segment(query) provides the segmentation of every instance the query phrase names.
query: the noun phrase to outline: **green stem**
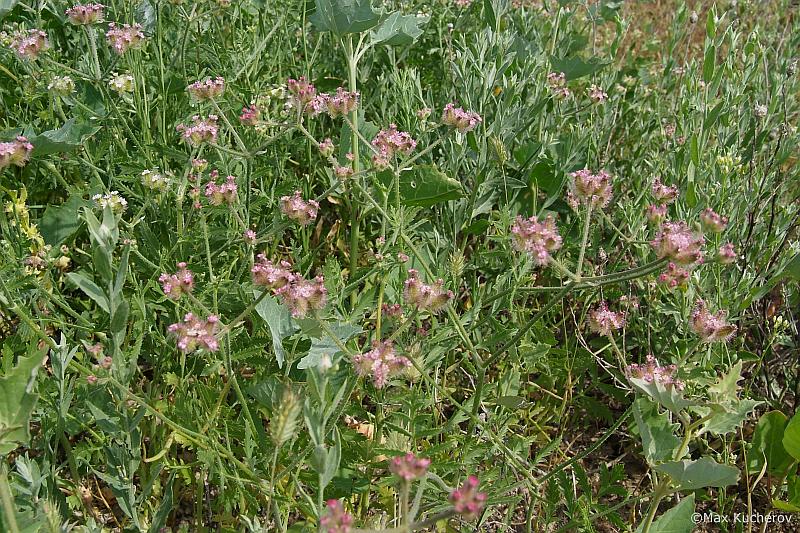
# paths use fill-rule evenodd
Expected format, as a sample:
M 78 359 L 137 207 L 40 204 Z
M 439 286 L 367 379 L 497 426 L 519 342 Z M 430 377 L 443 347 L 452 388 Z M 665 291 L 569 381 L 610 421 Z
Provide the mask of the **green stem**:
M 0 467 L 0 500 L 2 504 L 5 525 L 8 529 L 9 533 L 19 533 L 19 528 L 16 519 L 15 505 L 14 504 L 7 476 L 6 465 L 2 464 Z
M 669 493 L 668 486 L 668 481 L 666 476 L 657 486 L 646 516 L 642 526 L 642 533 L 649 533 L 651 526 L 661 500 Z
M 89 42 L 93 64 L 94 74 L 95 79 L 99 81 L 102 77 L 102 75 L 98 57 L 95 31 L 94 27 L 87 26 L 85 27 Z
M 576 271 L 576 276 L 577 280 L 581 279 L 582 270 L 588 239 L 589 229 L 591 220 L 591 216 L 593 208 L 593 204 L 589 202 L 584 222 L 581 245 Z

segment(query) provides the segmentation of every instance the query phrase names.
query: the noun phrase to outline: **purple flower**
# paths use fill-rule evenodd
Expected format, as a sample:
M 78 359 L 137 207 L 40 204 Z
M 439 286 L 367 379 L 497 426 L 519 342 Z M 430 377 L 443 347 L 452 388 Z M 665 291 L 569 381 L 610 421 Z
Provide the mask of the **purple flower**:
M 219 76 L 213 79 L 209 77 L 195 82 L 187 86 L 187 92 L 197 101 L 210 100 L 218 97 L 222 95 L 225 89 L 225 79 Z
M 569 174 L 573 179 L 570 190 L 571 196 L 579 202 L 585 205 L 591 205 L 594 207 L 605 207 L 609 202 L 613 194 L 613 190 L 611 184 L 611 175 L 603 170 L 595 173 L 587 169 L 583 169 Z
M 707 343 L 716 342 L 724 342 L 730 339 L 737 330 L 736 326 L 730 324 L 727 320 L 727 312 L 723 310 L 713 314 L 707 309 L 706 303 L 702 300 L 698 300 L 691 317 L 691 329 L 700 337 L 702 341 Z
M 471 520 L 477 518 L 485 506 L 487 498 L 486 494 L 478 491 L 479 481 L 476 476 L 470 475 L 462 486 L 452 491 L 449 496 L 449 500 L 452 504 L 455 511 L 466 519 Z
M 713 233 L 721 233 L 727 226 L 728 222 L 728 218 L 720 215 L 710 208 L 706 208 L 700 215 L 701 224 L 704 229 Z
M 614 331 L 622 328 L 625 324 L 625 313 L 621 312 L 616 312 L 610 311 L 606 302 L 601 301 L 596 309 L 592 310 L 589 314 L 589 325 L 592 331 L 604 336 L 610 337 Z
M 663 222 L 659 232 L 651 244 L 659 258 L 668 258 L 680 265 L 690 265 L 702 260 L 703 254 L 701 249 L 704 242 L 702 235 L 692 231 L 685 222 Z
M 187 313 L 182 321 L 169 326 L 168 331 L 177 337 L 177 345 L 179 349 L 185 353 L 189 353 L 199 349 L 203 349 L 212 352 L 217 351 L 219 347 L 219 343 L 215 335 L 219 324 L 219 318 L 215 315 L 210 315 L 204 320 L 199 319 L 191 313 Z
M 423 477 L 426 473 L 431 463 L 430 459 L 417 457 L 410 452 L 404 455 L 395 457 L 389 462 L 389 470 L 400 478 L 407 482 Z
M 320 520 L 320 524 L 326 533 L 348 533 L 352 530 L 353 517 L 345 511 L 341 501 L 332 499 L 327 501 L 327 512 Z
M 106 36 L 108 42 L 117 54 L 123 54 L 129 50 L 141 47 L 144 42 L 145 36 L 142 30 L 142 26 L 137 23 L 132 25 L 126 24 L 118 25 L 112 22 L 109 26 Z
M 559 234 L 553 217 L 549 215 L 542 223 L 534 216 L 527 219 L 517 216 L 511 230 L 514 245 L 518 251 L 529 253 L 536 264 L 541 266 L 547 264 L 551 258 L 551 253 L 562 247 L 562 239 Z
M 217 124 L 218 118 L 216 115 L 209 115 L 207 119 L 204 119 L 198 115 L 192 117 L 193 123 L 188 126 L 180 123 L 176 128 L 186 142 L 193 146 L 198 146 L 203 143 L 216 141 L 219 129 Z
M 0 170 L 11 165 L 22 167 L 26 165 L 34 148 L 25 136 L 18 136 L 15 140 L 8 142 L 0 142 Z
M 453 299 L 454 295 L 452 291 L 446 291 L 443 289 L 444 281 L 438 278 L 434 285 L 428 285 L 424 283 L 419 279 L 417 270 L 413 269 L 408 269 L 408 277 L 404 283 L 404 297 L 407 303 L 418 310 L 427 310 L 434 314 L 439 312 Z
M 18 32 L 11 40 L 10 46 L 21 59 L 33 60 L 37 59 L 42 52 L 46 50 L 49 46 L 46 33 L 44 31 L 36 29 L 28 29 L 30 30 Z
M 105 6 L 98 3 L 91 3 L 87 4 L 76 4 L 71 8 L 66 10 L 65 14 L 73 25 L 89 25 L 101 22 L 104 20 L 104 12 Z
M 319 203 L 314 200 L 307 201 L 303 200 L 301 191 L 297 190 L 292 196 L 284 196 L 280 198 L 281 206 L 281 210 L 287 217 L 304 226 L 307 225 L 316 219 L 319 207 Z
M 386 340 L 381 342 L 376 340 L 372 343 L 373 349 L 366 353 L 354 355 L 352 361 L 357 374 L 360 376 L 371 376 L 375 387 L 380 389 L 385 386 L 390 378 L 405 369 L 411 366 L 410 360 L 405 357 L 396 354 L 392 341 Z
M 675 376 L 677 369 L 676 365 L 660 366 L 655 358 L 651 354 L 647 356 L 646 364 L 631 364 L 626 369 L 626 374 L 628 378 L 641 379 L 648 383 L 654 382 L 673 387 L 677 390 L 683 390 L 684 384 L 679 380 Z
M 465 133 L 473 130 L 482 121 L 481 117 L 477 113 L 470 111 L 466 111 L 460 107 L 456 108 L 454 103 L 448 103 L 444 108 L 441 120 L 442 124 L 456 128 L 460 132 Z
M 163 292 L 169 298 L 175 300 L 179 300 L 182 295 L 191 293 L 193 289 L 194 283 L 193 273 L 187 267 L 187 263 L 181 262 L 177 264 L 178 270 L 175 274 L 170 274 L 164 273 L 159 277 L 159 281 L 162 285 Z
M 737 255 L 733 244 L 729 242 L 721 246 L 718 252 L 718 261 L 723 264 L 730 264 L 735 262 L 737 258 Z

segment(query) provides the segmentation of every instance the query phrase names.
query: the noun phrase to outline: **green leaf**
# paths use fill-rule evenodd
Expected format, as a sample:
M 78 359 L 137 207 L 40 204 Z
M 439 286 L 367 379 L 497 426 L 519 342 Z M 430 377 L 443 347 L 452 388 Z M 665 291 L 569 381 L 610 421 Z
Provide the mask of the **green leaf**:
M 716 29 L 715 10 L 710 8 L 707 15 L 706 26 L 706 31 L 707 35 L 710 39 L 714 39 L 716 33 Z
M 720 464 L 708 457 L 703 457 L 698 460 L 691 460 L 673 461 L 654 466 L 654 470 L 669 476 L 680 490 L 689 490 L 707 487 L 723 487 L 736 484 L 739 476 L 739 470 L 734 467 Z
M 381 14 L 373 10 L 370 0 L 315 0 L 316 12 L 309 18 L 318 31 L 329 31 L 340 37 L 349 34 L 365 32 L 375 27 L 381 21 Z
M 56 247 L 77 231 L 80 226 L 79 214 L 82 207 L 90 205 L 88 202 L 77 195 L 72 195 L 66 202 L 58 206 L 50 205 L 45 209 L 40 225 L 40 229 L 45 242 L 51 246 Z
M 49 130 L 37 135 L 29 135 L 29 141 L 34 145 L 33 156 L 35 157 L 71 151 L 84 145 L 87 138 L 99 131 L 102 127 L 84 123 L 76 124 L 74 118 L 67 121 L 61 128 L 54 130 Z
M 297 365 L 297 369 L 304 369 L 318 366 L 321 359 L 324 354 L 328 354 L 331 358 L 341 351 L 338 345 L 331 336 L 325 333 L 321 338 L 316 338 L 312 337 L 312 342 L 311 347 L 307 355 L 300 360 Z M 354 335 L 363 331 L 359 328 L 347 323 L 330 324 L 330 328 L 338 338 L 340 342 L 345 343 Z
M 685 408 L 694 404 L 694 402 L 685 399 L 680 392 L 672 385 L 667 386 L 657 381 L 648 382 L 643 379 L 635 378 L 630 378 L 630 382 L 636 389 L 650 397 L 652 400 L 676 414 Z
M 402 205 L 428 207 L 440 203 L 460 198 L 465 194 L 461 183 L 445 174 L 432 165 L 421 165 L 409 170 L 401 172 L 399 178 L 399 187 Z
M 592 57 L 585 61 L 577 56 L 569 58 L 558 58 L 550 56 L 551 71 L 556 72 L 563 72 L 567 80 L 569 81 L 593 74 L 599 71 L 610 63 L 597 57 Z
M 256 306 L 256 310 L 259 315 L 267 324 L 270 330 L 274 350 L 279 367 L 282 367 L 285 357 L 285 351 L 282 344 L 282 340 L 292 334 L 297 330 L 297 326 L 293 321 L 289 312 L 286 307 L 280 304 L 272 296 L 268 295 Z M 256 299 L 262 294 L 258 291 L 253 291 Z
M 665 512 L 656 520 L 650 526 L 649 533 L 692 533 L 695 529 L 695 524 L 692 518 L 695 508 L 695 496 L 693 492 L 690 495 L 684 498 L 674 507 Z M 639 533 L 643 530 L 643 524 L 635 531 Z
M 703 65 L 703 79 L 706 83 L 710 82 L 713 78 L 714 74 L 716 54 L 716 48 L 714 45 L 710 45 L 706 51 L 704 60 Z
M 45 353 L 35 353 L 26 357 L 20 357 L 16 366 L 0 378 L 0 455 L 5 456 L 21 444 L 26 444 L 30 439 L 29 425 L 31 416 L 38 398 L 33 391 L 37 373 L 44 359 Z
M 162 500 L 155 514 L 148 530 L 148 533 L 159 533 L 165 525 L 170 513 L 174 507 L 173 484 L 174 484 L 175 472 L 170 477 L 164 490 Z
M 800 460 L 800 411 L 797 411 L 791 419 L 785 428 L 782 442 L 785 449 L 793 458 Z
M 0 0 L 0 19 L 6 16 L 10 11 L 14 9 L 18 2 L 18 0 Z
M 787 452 L 783 444 L 784 433 L 788 422 L 786 415 L 779 411 L 770 411 L 761 416 L 756 426 L 747 456 L 748 460 L 748 472 L 757 473 L 761 471 L 766 460 L 767 472 L 775 476 L 783 476 L 795 460 Z
M 633 405 L 633 413 L 642 441 L 644 455 L 650 465 L 656 464 L 672 458 L 681 441 L 675 434 L 678 424 L 671 423 L 667 413 L 659 413 L 657 405 L 645 398 L 638 398 Z
M 762 402 L 749 399 L 731 402 L 726 404 L 717 404 L 713 407 L 720 409 L 703 426 L 698 435 L 707 432 L 717 435 L 723 435 L 735 431 L 744 421 L 756 406 L 760 405 Z M 711 411 L 704 411 L 707 413 Z
M 136 8 L 134 17 L 136 22 L 142 25 L 144 33 L 148 35 L 153 35 L 156 25 L 156 19 L 155 10 L 152 3 L 148 0 L 142 0 Z
M 382 44 L 396 46 L 400 46 L 412 44 L 424 32 L 419 26 L 428 22 L 430 17 L 426 16 L 410 15 L 403 15 L 398 12 L 394 12 L 388 16 L 378 28 L 371 32 L 372 44 Z
M 67 278 L 73 283 L 95 302 L 102 309 L 107 313 L 110 313 L 108 298 L 102 289 L 84 275 L 84 274 L 76 272 L 67 273 Z

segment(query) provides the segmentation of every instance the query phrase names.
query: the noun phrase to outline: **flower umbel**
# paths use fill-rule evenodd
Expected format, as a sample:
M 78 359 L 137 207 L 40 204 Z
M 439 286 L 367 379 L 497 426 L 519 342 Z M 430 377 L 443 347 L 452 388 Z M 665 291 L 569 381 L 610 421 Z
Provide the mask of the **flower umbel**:
M 660 366 L 652 354 L 647 356 L 646 364 L 631 364 L 626 369 L 626 374 L 628 378 L 641 379 L 648 383 L 654 382 L 673 387 L 677 390 L 683 390 L 684 384 L 679 380 L 675 376 L 677 369 L 676 365 Z
M 721 233 L 727 226 L 728 222 L 728 218 L 720 215 L 710 208 L 706 208 L 700 215 L 701 224 L 705 230 L 714 233 Z
M 26 165 L 34 148 L 25 136 L 18 136 L 15 140 L 8 142 L 0 142 L 0 170 L 11 165 L 22 167 Z
M 33 60 L 37 59 L 42 52 L 46 50 L 49 46 L 46 33 L 44 31 L 36 29 L 30 29 L 26 31 L 21 31 L 16 34 L 11 41 L 11 48 L 21 59 Z
M 218 76 L 213 79 L 209 77 L 195 82 L 187 86 L 187 91 L 195 101 L 200 101 L 213 99 L 222 95 L 225 89 L 225 82 L 224 78 Z
M 396 354 L 393 344 L 391 340 L 379 341 L 375 340 L 372 345 L 373 349 L 368 352 L 361 354 L 357 354 L 353 356 L 353 362 L 356 372 L 360 376 L 367 376 L 371 375 L 374 386 L 379 389 L 384 387 L 390 378 L 412 365 L 408 358 Z
M 163 292 L 169 298 L 173 300 L 179 300 L 183 294 L 189 294 L 193 291 L 194 282 L 193 273 L 187 267 L 187 263 L 182 262 L 177 263 L 178 271 L 174 274 L 170 274 L 164 273 L 159 277 L 159 281 L 162 285 Z
M 668 258 L 680 265 L 691 265 L 701 260 L 703 256 L 701 248 L 704 242 L 703 236 L 692 231 L 685 222 L 664 222 L 655 238 L 651 243 L 659 259 Z
M 353 522 L 353 517 L 345 511 L 342 503 L 338 500 L 331 499 L 327 501 L 327 512 L 320 520 L 320 524 L 326 533 L 350 533 Z
M 692 313 L 691 320 L 691 328 L 701 339 L 704 343 L 719 342 L 724 342 L 730 339 L 737 330 L 736 326 L 730 324 L 727 320 L 727 312 L 722 310 L 713 315 L 708 309 L 704 300 L 698 300 Z
M 314 200 L 305 201 L 302 197 L 302 193 L 298 190 L 291 196 L 284 196 L 280 198 L 281 207 L 281 211 L 290 219 L 304 226 L 312 222 L 316 219 L 319 207 L 319 203 Z
M 209 115 L 207 119 L 204 119 L 198 115 L 192 117 L 193 124 L 187 126 L 180 123 L 175 129 L 181 133 L 182 138 L 192 146 L 197 146 L 206 142 L 215 142 L 219 131 L 217 123 L 218 119 L 217 115 Z
M 67 9 L 65 13 L 69 20 L 74 25 L 88 25 L 98 23 L 104 21 L 104 14 L 105 6 L 98 3 L 90 3 L 88 4 L 76 4 L 71 8 Z
M 118 25 L 112 21 L 109 26 L 106 36 L 108 42 L 117 54 L 123 54 L 129 50 L 139 48 L 143 45 L 145 38 L 141 25 L 137 23 L 132 25 L 126 24 Z
M 585 205 L 591 205 L 594 207 L 605 207 L 609 202 L 613 194 L 613 190 L 611 184 L 611 175 L 603 170 L 595 173 L 587 169 L 583 169 L 569 174 L 573 179 L 570 190 L 570 194 L 581 203 Z
M 449 496 L 449 500 L 452 504 L 455 511 L 466 519 L 471 520 L 478 517 L 485 505 L 487 498 L 486 494 L 477 490 L 480 482 L 476 476 L 469 476 L 462 486 L 452 491 Z
M 443 289 L 444 281 L 440 278 L 432 285 L 428 285 L 422 282 L 418 277 L 419 273 L 416 269 L 408 269 L 408 277 L 404 283 L 404 297 L 407 303 L 418 310 L 427 310 L 434 314 L 440 312 L 454 296 L 452 291 L 446 291 Z
M 462 133 L 472 131 L 482 120 L 479 114 L 472 111 L 466 111 L 460 107 L 456 108 L 454 103 L 448 103 L 444 108 L 441 119 L 442 124 L 453 127 Z
M 177 337 L 177 345 L 179 349 L 185 353 L 189 353 L 199 349 L 206 350 L 212 352 L 217 351 L 219 347 L 219 342 L 215 335 L 217 331 L 219 323 L 219 318 L 215 315 L 210 315 L 203 321 L 191 313 L 187 313 L 184 317 L 183 321 L 170 325 L 168 331 Z
M 535 216 L 525 219 L 521 216 L 517 216 L 511 230 L 514 246 L 520 251 L 529 253 L 537 265 L 545 265 L 551 260 L 551 254 L 562 247 L 562 240 L 552 216 L 548 215 L 542 223 Z
M 404 455 L 395 457 L 389 462 L 389 470 L 400 478 L 407 482 L 423 477 L 426 473 L 431 463 L 431 459 L 418 457 L 410 452 Z
M 610 337 L 614 331 L 623 328 L 626 321 L 624 312 L 612 312 L 605 301 L 601 301 L 596 309 L 592 310 L 589 314 L 589 325 L 591 330 L 601 335 Z

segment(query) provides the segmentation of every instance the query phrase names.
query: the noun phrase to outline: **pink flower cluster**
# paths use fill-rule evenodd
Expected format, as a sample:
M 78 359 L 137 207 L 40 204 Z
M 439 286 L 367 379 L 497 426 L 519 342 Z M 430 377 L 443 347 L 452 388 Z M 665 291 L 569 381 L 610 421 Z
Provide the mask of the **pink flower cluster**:
M 648 383 L 656 382 L 666 386 L 672 386 L 677 390 L 683 390 L 684 384 L 679 380 L 675 376 L 677 369 L 676 365 L 660 366 L 652 354 L 647 356 L 646 364 L 631 364 L 626 369 L 627 378 L 641 379 Z
M 213 79 L 208 77 L 203 80 L 199 80 L 187 86 L 187 91 L 195 101 L 202 101 L 216 98 L 222 95 L 225 89 L 225 82 L 224 78 L 218 76 Z
M 182 138 L 192 146 L 197 146 L 205 142 L 215 142 L 219 131 L 217 123 L 218 119 L 217 115 L 209 115 L 207 119 L 204 119 L 198 115 L 192 117 L 193 123 L 188 126 L 180 123 L 175 129 L 181 133 Z
M 318 148 L 322 156 L 327 158 L 332 156 L 335 150 L 334 144 L 330 138 L 327 138 L 318 144 Z
M 233 204 L 237 199 L 237 189 L 236 178 L 230 174 L 222 184 L 217 184 L 215 180 L 219 174 L 216 170 L 211 173 L 211 180 L 206 184 L 205 191 L 205 195 L 211 205 L 217 206 L 225 204 Z
M 281 204 L 281 211 L 290 219 L 304 226 L 309 224 L 317 218 L 319 203 L 314 200 L 305 201 L 302 197 L 302 193 L 298 190 L 291 196 L 282 196 L 280 200 Z
M 656 224 L 661 223 L 665 218 L 667 214 L 667 205 L 675 200 L 678 194 L 678 190 L 676 186 L 668 186 L 663 184 L 659 178 L 655 178 L 651 188 L 652 195 L 657 203 L 649 205 L 647 208 L 646 216 L 651 223 Z
M 15 140 L 8 142 L 0 142 L 0 170 L 11 165 L 22 167 L 26 164 L 30 157 L 32 151 L 34 147 L 25 137 L 19 135 Z
M 578 203 L 595 207 L 605 207 L 609 202 L 612 197 L 613 193 L 611 182 L 611 175 L 604 170 L 594 173 L 588 169 L 584 169 L 571 173 L 572 181 L 570 190 L 568 194 L 568 199 L 574 209 Z
M 325 93 L 321 93 L 314 98 L 309 104 L 313 114 L 316 115 L 323 113 L 327 113 L 333 119 L 350 114 L 357 108 L 359 100 L 359 93 L 348 91 L 341 87 L 338 87 L 335 94 L 331 95 Z
M 377 152 L 373 157 L 373 164 L 379 169 L 386 169 L 390 164 L 391 159 L 398 153 L 408 155 L 416 148 L 416 141 L 406 132 L 398 131 L 396 124 L 390 124 L 389 130 L 381 130 L 372 141 L 373 146 Z
M 677 186 L 673 185 L 668 186 L 663 184 L 659 178 L 656 177 L 651 187 L 651 191 L 654 198 L 657 202 L 664 204 L 669 204 L 677 198 L 678 192 Z
M 703 236 L 692 231 L 685 222 L 664 222 L 661 226 L 660 230 L 651 244 L 659 258 L 668 258 L 680 265 L 692 265 L 702 260 L 703 254 L 701 249 L 704 243 Z
M 471 111 L 466 111 L 460 107 L 456 108 L 454 103 L 448 103 L 444 108 L 441 120 L 442 124 L 456 128 L 460 132 L 465 133 L 474 129 L 482 120 L 479 114 Z
M 428 285 L 422 282 L 419 278 L 419 272 L 415 269 L 408 269 L 408 277 L 404 283 L 404 290 L 403 294 L 407 304 L 416 309 L 422 311 L 426 310 L 434 314 L 439 312 L 453 299 L 454 295 L 452 291 L 443 289 L 444 281 L 440 278 L 432 285 Z
M 249 126 L 253 126 L 257 125 L 260 119 L 260 109 L 256 105 L 252 104 L 251 105 L 243 107 L 242 111 L 239 117 L 240 122 L 244 125 Z
M 183 294 L 189 294 L 193 291 L 194 282 L 193 273 L 187 267 L 187 263 L 183 262 L 177 263 L 178 271 L 174 274 L 163 273 L 159 278 L 164 294 L 169 298 L 173 300 L 179 300 Z
M 571 94 L 570 90 L 566 86 L 566 78 L 565 73 L 561 72 L 560 73 L 550 72 L 547 76 L 547 82 L 554 97 L 560 100 L 568 98 Z
M 666 217 L 667 211 L 668 208 L 666 204 L 650 204 L 646 209 L 646 216 L 649 221 L 654 224 L 658 224 L 662 222 Z
M 698 300 L 692 313 L 691 318 L 691 329 L 700 337 L 702 341 L 707 343 L 716 342 L 724 342 L 730 339 L 737 330 L 736 326 L 730 324 L 727 320 L 727 312 L 722 310 L 713 315 L 708 309 L 706 303 L 702 300 Z
M 603 336 L 609 337 L 617 330 L 625 326 L 626 320 L 624 312 L 612 312 L 605 301 L 601 301 L 596 309 L 592 310 L 589 314 L 589 325 L 591 330 Z
M 596 85 L 593 84 L 589 87 L 588 92 L 589 98 L 596 103 L 602 103 L 608 99 L 608 95 L 603 89 Z
M 417 457 L 410 452 L 404 455 L 395 457 L 389 462 L 389 470 L 400 478 L 407 482 L 423 477 L 426 473 L 431 463 L 431 459 Z
M 106 36 L 108 42 L 117 54 L 123 54 L 129 50 L 141 47 L 143 45 L 145 37 L 140 24 L 136 23 L 132 25 L 126 24 L 118 25 L 112 21 L 109 26 Z
M 477 477 L 470 475 L 462 486 L 452 491 L 449 496 L 449 500 L 453 506 L 454 510 L 468 520 L 477 518 L 485 506 L 487 498 L 486 494 L 477 490 L 480 482 Z
M 21 31 L 16 34 L 11 41 L 10 46 L 19 57 L 23 59 L 33 60 L 37 59 L 40 54 L 49 47 L 46 32 L 36 29 L 30 29 L 26 31 Z
M 384 387 L 390 378 L 412 365 L 408 358 L 396 354 L 393 344 L 391 340 L 379 341 L 375 340 L 372 345 L 374 349 L 362 354 L 357 354 L 353 356 L 353 362 L 356 372 L 359 376 L 366 376 L 371 375 L 374 386 L 379 389 Z
M 542 266 L 547 264 L 551 258 L 551 254 L 562 247 L 562 240 L 552 216 L 548 215 L 543 222 L 539 222 L 537 217 L 533 216 L 528 219 L 517 216 L 511 230 L 514 245 L 517 250 L 530 254 L 535 264 Z
M 721 246 L 718 252 L 718 261 L 723 264 L 730 264 L 735 262 L 737 258 L 737 255 L 733 244 L 729 242 Z
M 659 275 L 658 279 L 659 283 L 666 285 L 668 288 L 673 289 L 677 287 L 684 287 L 688 281 L 690 274 L 688 270 L 680 267 L 671 261 L 667 266 L 666 270 Z
M 320 520 L 320 524 L 326 533 L 348 533 L 352 530 L 353 518 L 344 508 L 341 501 L 332 499 L 327 501 L 327 512 Z
M 191 313 L 187 313 L 182 322 L 176 323 L 169 326 L 168 331 L 177 337 L 177 347 L 186 354 L 197 349 L 203 349 L 212 352 L 217 351 L 219 347 L 219 343 L 215 335 L 219 325 L 219 318 L 215 315 L 210 315 L 203 321 Z
M 289 308 L 293 317 L 297 318 L 306 316 L 310 311 L 323 309 L 327 300 L 327 290 L 324 285 L 324 279 L 321 275 L 311 280 L 306 280 L 302 276 L 291 271 L 291 265 L 285 261 L 281 261 L 278 266 L 267 259 L 264 253 L 258 255 L 255 265 L 251 269 L 254 284 L 268 288 Z
M 302 76 L 298 79 L 289 79 L 287 82 L 287 87 L 289 94 L 289 101 L 292 107 L 299 109 L 302 112 L 313 112 L 313 109 L 310 104 L 314 101 L 317 95 L 315 86 L 309 82 Z
M 101 22 L 104 20 L 104 14 L 105 6 L 98 3 L 90 3 L 88 4 L 76 4 L 71 8 L 67 9 L 65 13 L 72 25 L 89 25 Z
M 704 230 L 714 233 L 721 233 L 727 226 L 728 222 L 728 218 L 720 215 L 710 208 L 706 208 L 700 215 L 701 224 Z

